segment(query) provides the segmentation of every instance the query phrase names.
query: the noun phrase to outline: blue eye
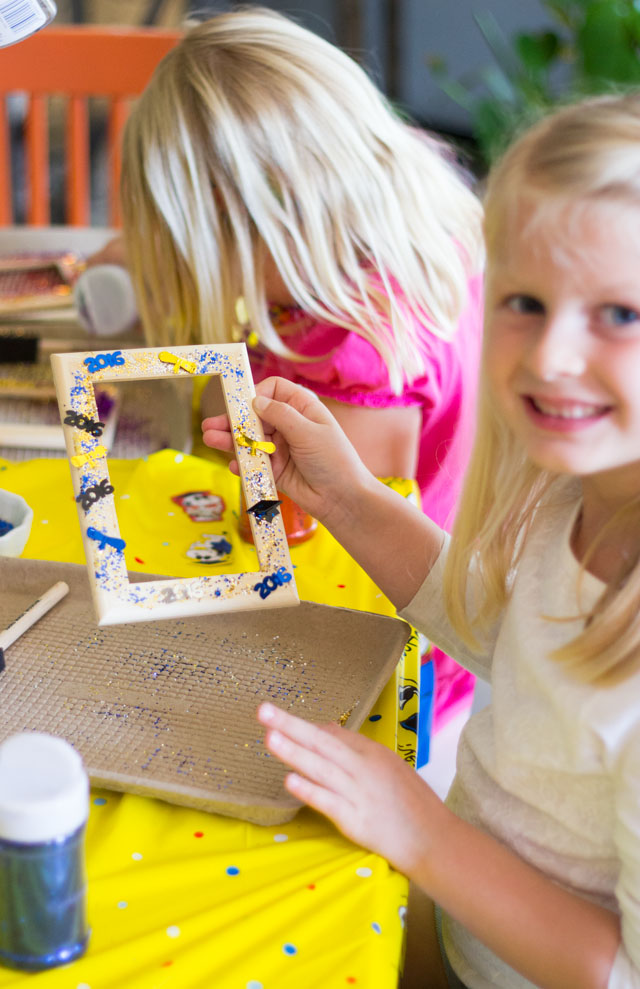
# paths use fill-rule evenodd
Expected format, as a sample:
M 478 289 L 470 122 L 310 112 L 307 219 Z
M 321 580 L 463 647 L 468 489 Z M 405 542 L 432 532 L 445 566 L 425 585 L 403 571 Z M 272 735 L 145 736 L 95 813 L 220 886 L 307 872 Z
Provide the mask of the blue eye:
M 621 305 L 608 305 L 603 307 L 602 312 L 606 324 L 612 326 L 623 326 L 628 325 L 640 320 L 640 314 L 635 309 Z
M 513 312 L 525 315 L 544 313 L 544 305 L 536 298 L 523 294 L 519 294 L 508 297 L 505 304 Z

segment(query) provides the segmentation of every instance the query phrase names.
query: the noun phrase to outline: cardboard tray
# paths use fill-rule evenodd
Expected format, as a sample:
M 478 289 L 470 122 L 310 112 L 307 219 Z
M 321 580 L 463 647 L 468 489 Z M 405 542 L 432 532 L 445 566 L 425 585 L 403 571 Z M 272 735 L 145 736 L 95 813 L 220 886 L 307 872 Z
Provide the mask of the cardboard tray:
M 298 607 L 104 627 L 96 627 L 85 566 L 4 558 L 0 562 L 0 628 L 6 627 L 58 579 L 67 581 L 71 593 L 5 651 L 6 668 L 0 675 L 0 739 L 22 730 L 44 731 L 66 738 L 81 754 L 94 785 L 141 794 L 266 825 L 280 824 L 292 819 L 301 804 L 282 787 L 286 769 L 263 748 L 263 730 L 254 717 L 258 704 L 266 699 L 317 722 L 337 721 L 354 730 L 360 727 L 400 659 L 411 630 L 403 620 L 305 602 Z M 131 579 L 158 579 L 132 573 Z

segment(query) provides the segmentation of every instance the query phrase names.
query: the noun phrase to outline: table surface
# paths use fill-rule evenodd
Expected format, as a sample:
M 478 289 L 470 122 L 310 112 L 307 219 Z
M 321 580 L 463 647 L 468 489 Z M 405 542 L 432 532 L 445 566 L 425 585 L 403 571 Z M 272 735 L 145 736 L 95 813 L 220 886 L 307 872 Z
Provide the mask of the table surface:
M 0 968 L 0 987 L 22 984 L 27 978 L 44 987 L 72 989 L 194 987 L 210 989 L 335 989 L 351 986 L 386 989 L 397 986 L 408 883 L 381 858 L 355 846 L 339 834 L 327 820 L 305 808 L 289 823 L 279 827 L 261 827 L 128 794 L 92 789 L 87 841 L 91 940 L 87 955 L 72 965 L 30 977 Z M 187 491 L 208 490 L 222 496 L 227 507 L 221 525 L 233 547 L 233 570 L 251 569 L 252 548 L 237 536 L 239 482 L 218 459 L 165 450 L 142 459 L 109 461 L 121 531 L 126 541 L 129 569 L 189 577 L 207 569 L 184 554 L 212 523 L 194 523 L 170 497 Z M 0 487 L 23 495 L 34 510 L 34 522 L 23 557 L 83 563 L 84 559 L 68 464 L 64 459 L 17 461 L 0 460 Z M 321 526 L 311 540 L 291 550 L 298 587 L 302 599 L 393 615 L 393 608 L 364 573 Z M 411 643 L 396 673 L 370 713 L 363 731 L 400 752 L 410 763 L 415 757 L 415 735 L 410 726 L 417 710 L 418 651 Z M 389 481 L 407 497 L 416 490 L 412 482 Z

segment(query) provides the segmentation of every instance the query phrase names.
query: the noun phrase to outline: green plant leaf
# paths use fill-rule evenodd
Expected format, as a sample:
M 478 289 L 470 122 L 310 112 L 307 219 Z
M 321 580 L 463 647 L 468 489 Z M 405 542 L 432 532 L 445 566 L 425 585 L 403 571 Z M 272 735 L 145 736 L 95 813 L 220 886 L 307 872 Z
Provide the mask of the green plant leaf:
M 570 0 L 543 0 L 543 4 L 558 24 L 569 30 L 570 34 L 574 32 L 576 28 L 576 24 L 582 22 L 582 8 L 584 4 L 578 0 L 572 3 Z
M 632 11 L 629 4 L 622 3 L 617 0 L 594 0 L 586 9 L 584 22 L 578 33 L 577 40 L 580 55 L 579 66 L 584 84 L 591 91 L 607 87 L 610 83 L 630 84 L 640 82 L 640 65 L 634 33 L 634 24 L 629 15 Z
M 439 88 L 454 102 L 465 109 L 471 112 L 475 104 L 475 99 L 468 89 L 460 83 L 454 80 L 444 80 L 438 80 Z
M 628 16 L 626 20 L 628 29 L 630 33 L 632 41 L 632 44 L 637 45 L 640 43 L 640 3 L 632 3 L 632 8 L 629 12 Z
M 425 62 L 432 75 L 437 78 L 444 77 L 449 69 L 445 58 L 437 53 L 434 54 L 430 54 L 425 57 Z
M 527 34 L 523 33 L 516 36 L 514 43 L 517 51 L 524 66 L 532 75 L 538 77 L 547 70 L 559 55 L 562 48 L 561 39 L 556 32 L 548 30 L 533 34 Z
M 501 69 L 495 66 L 485 66 L 479 73 L 480 79 L 484 84 L 497 103 L 503 103 L 515 105 L 518 101 L 518 88 L 517 81 L 507 77 Z
M 521 72 L 522 67 L 510 42 L 505 35 L 492 13 L 485 12 L 480 14 L 475 14 L 474 19 L 500 68 L 507 77 L 515 77 Z
M 507 109 L 491 100 L 486 99 L 480 101 L 475 105 L 472 116 L 473 132 L 484 158 L 487 163 L 491 163 L 505 148 L 515 127 L 514 117 Z

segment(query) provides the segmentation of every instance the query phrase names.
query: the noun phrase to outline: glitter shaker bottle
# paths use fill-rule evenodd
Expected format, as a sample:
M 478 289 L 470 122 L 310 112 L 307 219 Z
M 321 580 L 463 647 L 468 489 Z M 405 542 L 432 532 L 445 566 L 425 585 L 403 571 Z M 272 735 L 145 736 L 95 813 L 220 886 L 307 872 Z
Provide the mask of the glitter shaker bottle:
M 7 738 L 0 746 L 0 963 L 15 969 L 38 971 L 73 961 L 85 952 L 89 934 L 86 916 L 86 882 L 84 858 L 84 834 L 88 811 L 89 784 L 80 756 L 62 739 L 42 733 L 21 733 Z

